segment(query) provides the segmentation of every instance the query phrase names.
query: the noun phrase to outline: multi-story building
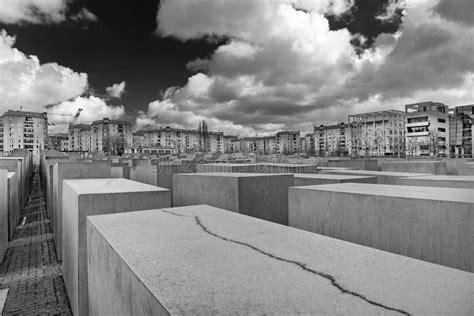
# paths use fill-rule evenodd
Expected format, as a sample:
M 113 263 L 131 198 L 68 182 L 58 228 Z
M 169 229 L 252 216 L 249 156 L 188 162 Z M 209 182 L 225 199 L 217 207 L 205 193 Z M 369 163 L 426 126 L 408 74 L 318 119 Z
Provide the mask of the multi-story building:
M 121 154 L 130 152 L 132 144 L 132 136 L 131 125 L 128 121 L 112 120 L 105 118 L 102 120 L 94 121 L 91 125 L 91 151 L 94 152 L 108 153 Z
M 63 151 L 68 151 L 68 141 L 69 137 L 68 133 L 57 133 L 59 134 L 49 135 L 49 136 L 54 150 Z
M 3 114 L 3 150 L 7 152 L 13 151 L 13 149 L 22 148 L 27 149 L 33 153 L 35 159 L 39 159 L 40 150 L 44 149 L 48 138 L 48 122 L 47 113 L 42 113 L 18 111 L 9 110 Z
M 406 129 L 406 154 L 411 156 L 415 155 L 436 156 L 446 156 L 449 151 L 449 115 L 448 106 L 438 103 L 429 101 L 427 102 L 415 103 L 405 105 L 406 115 L 406 121 L 405 125 Z
M 3 137 L 4 139 L 3 132 L 3 119 L 4 118 L 0 117 L 0 152 L 3 152 L 4 151 L 3 142 Z
M 92 151 L 91 146 L 91 126 L 86 124 L 78 124 L 74 125 L 70 125 L 68 132 L 68 151 L 81 152 L 87 152 Z
M 71 125 L 68 132 L 69 138 L 68 151 L 83 151 L 118 154 L 128 153 L 131 151 L 132 141 L 131 123 L 124 121 L 112 120 L 105 118 L 102 120 L 95 121 L 90 125 L 83 124 Z
M 280 131 L 276 133 L 275 141 L 278 148 L 278 152 L 282 154 L 289 155 L 300 153 L 300 131 Z
M 315 154 L 318 156 L 348 156 L 350 151 L 350 147 L 351 131 L 349 124 L 342 122 L 338 124 L 325 126 L 326 125 L 314 126 L 314 144 Z
M 347 143 L 348 150 L 351 156 L 381 156 L 400 157 L 405 155 L 405 112 L 396 110 L 388 110 L 359 114 L 349 115 L 348 119 L 350 130 L 350 139 Z
M 449 121 L 449 140 L 450 154 L 455 157 L 470 157 L 474 158 L 474 154 L 473 150 L 474 144 L 473 138 L 474 130 L 473 124 L 474 118 L 474 104 L 469 105 L 458 106 L 450 110 Z
M 238 137 L 237 136 L 229 135 L 224 135 L 223 138 L 224 153 L 233 153 L 234 151 L 233 142 L 231 141 L 238 139 Z

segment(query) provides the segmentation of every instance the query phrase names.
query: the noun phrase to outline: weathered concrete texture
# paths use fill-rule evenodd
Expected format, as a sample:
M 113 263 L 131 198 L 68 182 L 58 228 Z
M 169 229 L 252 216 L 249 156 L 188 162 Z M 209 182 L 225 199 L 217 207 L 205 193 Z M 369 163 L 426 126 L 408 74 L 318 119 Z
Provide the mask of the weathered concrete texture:
M 134 165 L 131 169 L 131 180 L 149 184 L 163 188 L 170 189 L 171 199 L 173 195 L 173 175 L 177 173 L 196 173 L 196 163 L 192 161 L 160 161 L 157 159 L 149 159 L 147 160 L 139 160 L 134 162 Z
M 443 175 L 447 175 L 447 165 L 445 161 L 392 161 L 388 162 L 381 162 L 382 171 L 393 172 L 421 173 L 428 174 Z
M 241 173 L 198 173 L 194 174 L 175 174 L 173 186 L 173 206 L 183 206 L 199 204 L 206 204 L 258 218 L 263 219 L 285 225 L 288 225 L 288 188 L 294 184 L 293 174 L 263 174 Z
M 474 272 L 474 236 L 472 227 L 474 227 L 474 197 L 472 190 L 462 189 L 383 185 L 350 183 L 316 186 L 294 187 L 289 189 L 289 222 L 290 226 L 359 244 L 466 271 Z
M 2 262 L 7 248 L 9 238 L 8 233 L 8 225 L 9 221 L 8 210 L 8 170 L 0 170 L 0 263 Z
M 327 167 L 345 167 L 354 168 L 362 170 L 369 170 L 376 171 L 377 169 L 377 160 L 375 159 L 329 159 L 327 162 Z
M 399 172 L 384 172 L 380 171 L 360 170 L 320 170 L 318 174 L 334 174 L 341 175 L 364 176 L 376 176 L 378 179 L 378 184 L 396 184 L 397 179 L 402 178 L 409 177 L 424 176 L 428 174 L 405 173 Z
M 0 292 L 0 315 L 3 315 L 3 313 L 2 313 L 5 303 L 8 292 L 8 289 L 1 289 Z
M 428 176 L 423 176 L 404 178 L 397 179 L 397 184 L 402 185 L 420 186 L 435 187 L 446 187 L 455 188 L 474 189 L 474 176 L 457 176 L 435 175 Z
M 348 168 L 342 167 L 330 167 L 318 166 L 317 168 L 317 172 L 320 173 L 325 172 L 323 171 L 334 170 L 359 170 L 356 168 L 352 168 L 346 167 Z
M 321 174 L 294 174 L 294 185 L 297 186 L 316 185 L 338 183 L 352 182 L 361 183 L 377 183 L 377 176 L 351 176 L 343 175 Z
M 19 198 L 19 193 L 18 178 L 16 172 L 8 172 L 8 228 L 8 232 L 9 240 L 13 239 L 13 233 L 14 235 L 15 228 L 18 223 L 20 217 Z
M 450 175 L 473 175 L 474 177 L 474 168 L 470 166 L 466 160 L 456 159 L 451 160 L 450 158 L 450 160 L 446 160 L 447 168 L 447 174 Z
M 196 168 L 198 173 L 208 173 L 212 172 L 223 173 L 221 172 L 230 173 L 258 173 L 261 171 L 258 171 L 260 164 L 246 164 L 224 163 L 207 163 L 205 164 L 198 164 Z
M 8 171 L 9 172 L 16 172 L 18 179 L 18 190 L 19 194 L 18 201 L 21 211 L 23 209 L 26 195 L 25 190 L 25 178 L 22 163 L 22 159 L 15 157 L 0 157 L 0 168 Z
M 62 192 L 63 186 L 63 180 L 68 179 L 90 179 L 111 178 L 111 163 L 108 161 L 96 161 L 92 163 L 81 163 L 77 162 L 73 163 L 56 163 L 53 168 L 53 229 L 56 249 L 58 257 L 58 261 L 62 261 L 62 200 L 63 196 Z
M 178 208 L 88 217 L 87 232 L 88 236 L 89 288 L 90 315 L 159 315 L 163 314 L 202 315 L 252 315 L 256 314 L 295 315 L 374 315 L 378 314 L 449 315 L 471 315 L 474 311 L 474 274 L 441 266 L 314 234 L 211 207 L 201 205 Z
M 111 166 L 111 177 L 114 178 L 119 178 L 130 179 L 130 168 L 127 163 L 112 163 Z
M 259 163 L 258 165 L 257 172 L 264 173 L 290 173 L 313 174 L 317 174 L 317 164 L 297 164 L 275 163 Z
M 86 217 L 92 215 L 108 214 L 166 207 L 170 207 L 170 194 L 169 190 L 125 179 L 95 179 L 91 180 L 63 180 L 63 225 L 62 248 L 63 257 L 62 270 L 72 310 L 74 315 L 88 315 L 88 306 L 87 255 L 86 224 Z

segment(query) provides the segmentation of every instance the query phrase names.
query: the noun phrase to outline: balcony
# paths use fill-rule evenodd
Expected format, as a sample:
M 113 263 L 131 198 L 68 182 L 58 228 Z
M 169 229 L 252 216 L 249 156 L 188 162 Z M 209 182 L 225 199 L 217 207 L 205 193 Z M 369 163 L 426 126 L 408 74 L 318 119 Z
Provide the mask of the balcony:
M 429 122 L 427 121 L 423 121 L 425 122 L 418 122 L 410 123 L 406 123 L 405 126 L 406 128 L 411 127 L 416 127 L 429 126 Z
M 421 132 L 414 132 L 408 133 L 407 131 L 406 136 L 408 137 L 412 137 L 425 136 L 429 136 L 429 131 L 425 131 Z

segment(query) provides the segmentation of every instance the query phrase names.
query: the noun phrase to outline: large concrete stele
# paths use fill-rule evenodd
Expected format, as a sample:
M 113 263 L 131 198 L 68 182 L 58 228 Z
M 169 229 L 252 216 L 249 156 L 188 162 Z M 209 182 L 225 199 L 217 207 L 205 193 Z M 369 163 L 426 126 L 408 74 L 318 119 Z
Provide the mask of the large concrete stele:
M 17 173 L 13 172 L 8 172 L 8 234 L 10 241 L 13 237 L 15 229 L 19 221 L 20 216 L 19 199 L 19 190 Z
M 342 183 L 350 182 L 361 183 L 377 183 L 377 176 L 352 176 L 344 175 L 322 174 L 294 174 L 294 186 L 319 185 L 323 184 Z
M 437 187 L 465 188 L 466 189 L 474 189 L 474 176 L 458 176 L 436 175 L 431 175 L 427 176 L 423 176 L 404 178 L 397 179 L 397 184 L 402 185 L 422 186 Z
M 408 177 L 423 176 L 428 174 L 416 173 L 389 172 L 365 170 L 336 170 L 327 169 L 323 170 L 319 170 L 317 174 L 334 174 L 341 175 L 364 176 L 376 176 L 378 179 L 378 184 L 397 184 L 397 179 L 402 178 Z
M 442 175 L 447 175 L 447 163 L 444 161 L 392 161 L 388 162 L 381 162 L 382 171 L 395 172 L 421 173 L 429 174 Z
M 292 186 L 294 181 L 292 174 L 264 174 L 242 173 L 197 173 L 195 174 L 175 174 L 173 186 L 173 206 L 183 206 L 199 204 L 206 204 L 247 215 L 285 225 L 288 225 L 288 188 Z
M 9 219 L 8 208 L 9 204 L 8 185 L 8 171 L 0 169 L 0 263 L 2 262 L 7 248 L 9 237 L 8 233 L 9 231 Z
M 289 191 L 289 225 L 293 227 L 359 244 L 422 260 L 474 273 L 474 230 L 474 197 L 472 190 L 462 189 L 349 183 L 327 185 L 292 187 Z
M 63 180 L 63 225 L 62 248 L 63 259 L 62 270 L 69 300 L 74 315 L 87 315 L 88 308 L 87 255 L 86 226 L 86 216 L 108 214 L 166 207 L 170 207 L 170 195 L 169 190 L 125 179 L 116 179 L 109 179 Z
M 472 315 L 474 311 L 474 274 L 421 261 L 303 231 L 204 205 L 87 217 L 89 277 L 89 315 L 254 315 L 258 314 L 285 315 Z
M 53 230 L 58 259 L 60 262 L 62 259 L 62 204 L 63 193 L 62 195 L 63 180 L 68 179 L 90 179 L 111 178 L 111 165 L 110 161 L 95 161 L 91 163 L 81 163 L 77 162 L 73 163 L 63 163 L 59 162 L 54 164 L 53 171 L 53 209 L 52 207 Z

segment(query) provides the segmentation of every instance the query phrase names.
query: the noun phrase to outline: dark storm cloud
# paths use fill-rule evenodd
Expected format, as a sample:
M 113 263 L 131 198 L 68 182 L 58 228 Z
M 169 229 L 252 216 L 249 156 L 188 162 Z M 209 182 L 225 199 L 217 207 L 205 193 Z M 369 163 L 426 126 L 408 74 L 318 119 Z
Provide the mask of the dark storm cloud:
M 438 14 L 442 17 L 450 21 L 462 23 L 468 25 L 474 25 L 474 0 L 440 0 L 437 5 L 434 6 L 433 11 Z
M 341 15 L 326 14 L 331 30 L 338 30 L 346 28 L 354 37 L 351 42 L 355 49 L 360 53 L 364 50 L 372 47 L 375 41 L 379 35 L 384 33 L 393 34 L 397 32 L 402 26 L 406 4 L 406 0 L 375 0 L 371 1 L 363 0 L 355 0 L 350 9 Z M 362 40 L 360 36 L 365 37 Z

